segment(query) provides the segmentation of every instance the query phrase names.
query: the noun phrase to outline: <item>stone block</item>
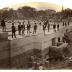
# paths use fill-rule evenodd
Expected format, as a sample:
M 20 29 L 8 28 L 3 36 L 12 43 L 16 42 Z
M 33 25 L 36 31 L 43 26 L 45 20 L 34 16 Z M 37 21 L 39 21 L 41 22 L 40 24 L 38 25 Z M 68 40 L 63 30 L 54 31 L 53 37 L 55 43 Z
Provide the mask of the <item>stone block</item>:
M 7 40 L 8 40 L 8 33 L 7 32 L 3 32 L 1 33 L 0 34 L 0 41 Z
M 4 41 L 0 42 L 0 60 L 3 59 L 7 58 L 8 56 L 9 58 L 9 54 L 10 50 L 9 52 L 10 48 L 9 41 Z

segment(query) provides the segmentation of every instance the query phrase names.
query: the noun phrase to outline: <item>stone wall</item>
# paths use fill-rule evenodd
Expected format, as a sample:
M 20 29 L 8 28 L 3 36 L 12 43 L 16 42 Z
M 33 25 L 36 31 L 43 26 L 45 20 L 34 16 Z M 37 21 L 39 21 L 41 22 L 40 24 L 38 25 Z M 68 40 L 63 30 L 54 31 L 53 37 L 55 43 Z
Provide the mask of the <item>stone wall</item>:
M 7 40 L 8 40 L 8 33 L 4 32 L 1 32 L 0 35 L 0 41 Z
M 12 66 L 12 69 L 14 67 L 14 68 L 21 68 L 21 67 L 26 67 L 29 66 L 29 64 L 32 65 L 30 63 L 31 62 L 29 59 L 31 59 L 31 56 L 35 55 L 35 54 L 37 55 L 36 53 L 40 53 L 41 45 L 42 45 L 41 42 L 40 38 L 37 38 L 36 36 L 31 36 L 31 37 L 25 37 L 21 39 L 14 39 L 14 40 L 10 41 L 10 46 L 11 46 L 11 66 Z M 35 52 L 37 52 L 35 53 Z M 35 49 L 35 50 L 34 50 Z M 22 63 L 23 62 L 23 63 Z
M 62 37 L 64 34 L 65 30 L 63 31 L 61 31 L 47 35 L 44 36 L 44 35 L 39 36 L 41 35 L 37 36 L 39 35 L 35 36 L 26 37 L 19 39 L 15 39 L 10 41 L 11 51 L 11 64 L 12 68 L 19 68 L 17 69 L 22 68 L 32 67 L 31 66 L 32 63 L 31 62 L 31 56 L 35 56 L 34 55 L 38 56 L 39 53 L 40 55 L 40 52 L 42 56 L 46 54 L 46 52 L 47 54 L 49 50 L 48 49 L 49 46 L 52 46 L 52 38 L 55 38 L 56 36 L 56 42 L 58 42 L 57 38 L 60 37 Z M 40 51 L 41 49 L 41 52 Z
M 8 40 L 8 36 L 7 38 L 8 34 L 6 33 L 0 34 L 0 39 L 1 37 L 0 44 L 0 68 L 11 68 L 15 69 L 14 68 L 18 69 L 21 68 L 19 69 L 23 68 L 27 68 L 32 66 L 32 62 L 31 57 L 32 56 L 36 55 L 38 57 L 41 53 L 41 55 L 45 55 L 49 50 L 48 49 L 49 46 L 52 46 L 52 38 L 56 38 L 56 44 L 58 41 L 58 37 L 60 37 L 62 39 L 63 36 L 66 31 L 67 28 L 62 28 L 61 30 L 55 33 L 49 34 L 44 36 L 43 34 L 39 35 L 32 36 L 28 37 L 25 37 L 17 39 L 12 40 Z M 68 29 L 70 30 L 68 31 L 72 30 L 72 29 L 70 26 Z
M 0 68 L 6 69 L 4 68 L 10 68 L 10 47 L 9 42 L 10 44 L 9 40 L 5 41 L 1 41 L 0 44 Z

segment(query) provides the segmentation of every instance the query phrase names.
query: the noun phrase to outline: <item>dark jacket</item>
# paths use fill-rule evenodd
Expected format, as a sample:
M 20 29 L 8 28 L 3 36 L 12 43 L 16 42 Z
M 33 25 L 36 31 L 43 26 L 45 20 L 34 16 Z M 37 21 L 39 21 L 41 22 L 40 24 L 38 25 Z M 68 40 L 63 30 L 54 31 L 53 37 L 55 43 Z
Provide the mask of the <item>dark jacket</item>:
M 22 30 L 25 30 L 25 25 L 21 25 Z
M 46 25 L 43 25 L 43 29 L 44 31 L 46 27 L 44 26 Z
M 6 26 L 5 23 L 5 21 L 3 20 L 1 21 L 1 25 L 2 27 Z
M 37 25 L 34 25 L 34 30 L 37 30 Z
M 12 26 L 12 32 L 15 33 L 16 31 L 16 30 L 15 26 Z
M 59 24 L 58 23 L 57 28 L 59 28 Z
M 53 26 L 54 30 L 56 27 L 55 23 Z
M 31 25 L 29 24 L 27 24 L 27 30 L 30 30 Z
M 18 25 L 18 30 L 21 30 L 22 26 L 21 28 L 21 25 Z

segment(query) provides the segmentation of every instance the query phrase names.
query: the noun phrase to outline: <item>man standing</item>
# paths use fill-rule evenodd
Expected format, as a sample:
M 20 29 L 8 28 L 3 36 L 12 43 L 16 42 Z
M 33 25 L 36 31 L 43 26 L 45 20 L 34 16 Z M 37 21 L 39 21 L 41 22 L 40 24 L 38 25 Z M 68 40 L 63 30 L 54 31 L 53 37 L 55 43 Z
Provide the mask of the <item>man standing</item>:
M 6 27 L 4 19 L 3 21 L 2 19 L 1 24 L 3 31 L 4 33 L 6 31 Z
M 25 33 L 25 25 L 23 21 L 22 30 L 22 35 L 26 34 Z
M 44 22 L 45 28 L 47 27 L 48 20 Z
M 59 32 L 59 24 L 57 24 L 57 29 Z
M 36 34 L 37 29 L 37 25 L 36 22 L 34 26 L 33 35 L 35 33 Z
M 67 25 L 65 21 L 65 23 L 65 28 Z
M 56 24 L 53 25 L 54 32 L 56 32 Z
M 64 23 L 63 21 L 63 25 L 64 27 Z
M 12 39 L 14 35 L 15 39 L 16 37 L 16 33 L 15 35 L 16 31 L 16 26 L 15 28 L 14 23 L 12 23 Z
M 30 35 L 30 30 L 31 26 L 29 22 L 28 21 L 27 28 L 27 35 L 29 33 Z
M 20 21 L 18 27 L 19 35 L 21 35 L 21 25 Z
M 68 25 L 69 27 L 69 23 L 70 23 L 68 20 Z
M 48 33 L 50 29 L 50 25 L 48 21 Z
M 45 36 L 45 28 L 46 28 L 45 24 L 43 24 L 43 28 L 44 34 Z

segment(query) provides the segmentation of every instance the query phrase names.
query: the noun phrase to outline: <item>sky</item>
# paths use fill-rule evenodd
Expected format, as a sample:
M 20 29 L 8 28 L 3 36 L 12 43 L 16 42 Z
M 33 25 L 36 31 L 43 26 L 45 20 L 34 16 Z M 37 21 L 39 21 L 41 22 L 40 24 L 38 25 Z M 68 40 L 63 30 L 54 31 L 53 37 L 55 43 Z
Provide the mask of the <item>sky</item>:
M 30 3 L 30 2 L 46 2 L 47 3 L 48 2 L 48 3 L 57 4 L 58 5 L 64 6 L 64 7 L 71 8 L 72 9 L 72 1 L 71 0 L 0 0 L 0 9 L 5 7 L 12 7 L 13 6 L 13 8 L 16 8 L 18 6 L 19 7 L 19 5 L 23 4 L 23 3 L 26 3 L 26 5 L 31 5 L 31 6 L 33 5 L 33 6 L 37 6 L 38 7 L 37 5 L 39 5 L 39 4 L 36 4 L 35 5 L 33 3 Z M 46 7 L 46 5 L 44 3 L 43 6 L 45 6 Z M 18 5 L 16 6 L 16 5 Z M 53 6 L 54 6 L 54 5 Z M 39 6 L 40 7 L 40 6 Z

